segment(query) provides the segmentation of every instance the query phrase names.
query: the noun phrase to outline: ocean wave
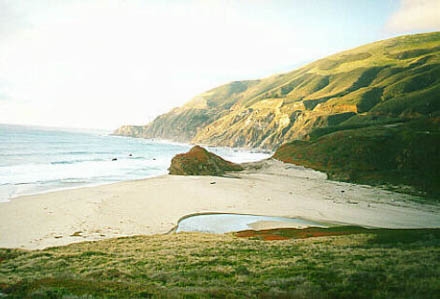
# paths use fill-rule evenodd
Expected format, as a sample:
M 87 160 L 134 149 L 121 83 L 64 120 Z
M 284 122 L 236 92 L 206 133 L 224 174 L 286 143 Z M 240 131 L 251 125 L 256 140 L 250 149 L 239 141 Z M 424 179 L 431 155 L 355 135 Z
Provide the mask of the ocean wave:
M 60 154 L 65 155 L 87 155 L 94 154 L 107 155 L 111 155 L 116 153 L 113 151 L 67 151 L 65 152 L 60 152 Z
M 138 156 L 140 157 L 130 157 L 130 159 L 137 160 L 148 160 L 146 159 L 148 158 L 144 157 Z
M 71 161 L 58 161 L 46 163 L 42 163 L 24 164 L 0 167 L 0 181 L 4 184 L 38 183 L 71 179 L 95 180 L 96 178 L 111 177 L 120 178 L 117 180 L 125 180 L 128 173 L 132 174 L 138 172 L 140 177 L 145 175 L 150 170 L 155 172 L 157 168 L 162 169 L 167 169 L 169 162 L 167 159 L 154 160 L 122 158 L 118 158 L 115 162 L 110 159 L 95 159 Z
M 187 151 L 191 145 L 160 140 L 125 138 L 120 138 L 116 136 L 88 135 L 57 131 L 41 131 L 33 129 L 22 128 L 22 135 L 6 130 L 5 140 L 0 147 L 2 158 L 0 162 L 0 201 L 21 194 L 32 194 L 36 192 L 49 191 L 61 188 L 68 188 L 137 179 L 166 174 L 171 160 L 174 155 Z M 220 156 L 233 161 L 242 162 L 259 159 L 262 155 L 223 148 L 216 149 Z
M 79 163 L 95 161 L 95 162 L 100 161 L 107 161 L 104 159 L 99 158 L 97 159 L 89 159 L 75 160 L 71 160 L 57 161 L 51 162 L 49 163 L 53 165 L 64 164 L 70 164 Z
M 89 154 L 92 152 L 86 151 L 72 151 L 68 152 L 62 152 L 58 154 L 69 155 L 82 155 Z

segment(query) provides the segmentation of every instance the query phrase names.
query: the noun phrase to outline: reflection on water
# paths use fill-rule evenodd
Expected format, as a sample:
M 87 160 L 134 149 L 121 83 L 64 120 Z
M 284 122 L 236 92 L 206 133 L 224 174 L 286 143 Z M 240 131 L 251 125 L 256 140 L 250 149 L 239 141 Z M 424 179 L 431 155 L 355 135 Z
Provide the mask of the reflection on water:
M 311 221 L 293 218 L 262 216 L 252 215 L 230 214 L 207 214 L 205 215 L 197 215 L 186 218 L 179 222 L 176 232 L 196 232 L 219 233 L 235 232 L 238 231 L 252 229 L 251 224 L 263 221 L 275 222 L 280 223 L 286 223 L 287 228 L 297 224 L 299 227 L 310 226 L 325 227 L 322 224 Z

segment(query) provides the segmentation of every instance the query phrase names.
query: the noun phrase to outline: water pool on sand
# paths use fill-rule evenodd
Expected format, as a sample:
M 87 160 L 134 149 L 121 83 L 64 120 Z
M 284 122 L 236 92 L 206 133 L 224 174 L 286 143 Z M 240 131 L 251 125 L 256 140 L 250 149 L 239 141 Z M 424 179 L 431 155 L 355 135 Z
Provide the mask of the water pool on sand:
M 312 221 L 295 218 L 264 216 L 236 214 L 205 214 L 201 215 L 196 215 L 185 218 L 179 222 L 176 232 L 190 232 L 223 233 L 233 232 L 252 229 L 261 229 L 260 225 L 272 227 L 293 227 L 302 228 L 311 226 L 320 227 L 326 227 L 325 225 Z

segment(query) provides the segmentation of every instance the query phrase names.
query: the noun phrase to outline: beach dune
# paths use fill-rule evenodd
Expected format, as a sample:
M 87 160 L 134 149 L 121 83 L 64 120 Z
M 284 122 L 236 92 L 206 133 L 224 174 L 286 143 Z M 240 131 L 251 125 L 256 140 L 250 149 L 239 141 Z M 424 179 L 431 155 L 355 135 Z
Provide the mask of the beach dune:
M 371 227 L 402 228 L 427 228 L 440 227 L 440 205 L 421 205 L 411 200 L 411 196 L 392 192 L 372 187 L 331 181 L 327 180 L 325 174 L 298 166 L 287 164 L 274 160 L 267 160 L 261 162 L 248 164 L 245 170 L 230 177 L 192 176 L 176 176 L 166 175 L 147 179 L 19 197 L 6 203 L 0 203 L 0 247 L 15 248 L 38 249 L 89 240 L 144 234 L 161 234 L 169 232 L 176 226 L 179 219 L 187 214 L 216 212 L 249 214 L 288 217 L 297 217 L 330 223 L 353 224 Z M 279 223 L 266 222 L 258 224 L 257 229 L 280 227 Z

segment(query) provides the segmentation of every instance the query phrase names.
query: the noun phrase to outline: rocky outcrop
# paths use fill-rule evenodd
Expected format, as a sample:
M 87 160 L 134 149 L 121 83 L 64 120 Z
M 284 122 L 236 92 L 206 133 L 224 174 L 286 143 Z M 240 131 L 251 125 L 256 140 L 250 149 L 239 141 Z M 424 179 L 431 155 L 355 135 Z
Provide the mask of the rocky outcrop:
M 194 146 L 189 152 L 176 155 L 172 160 L 169 169 L 169 174 L 176 175 L 205 175 L 220 176 L 229 171 L 239 171 L 243 170 L 243 167 L 237 164 L 227 161 L 199 146 Z
M 129 125 L 125 125 L 123 126 L 122 126 L 113 132 L 113 135 L 123 136 L 132 137 L 143 137 L 144 131 L 145 133 L 145 127 L 147 126 L 137 126 Z

